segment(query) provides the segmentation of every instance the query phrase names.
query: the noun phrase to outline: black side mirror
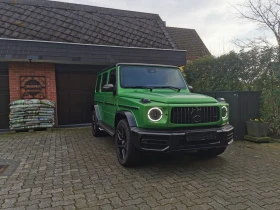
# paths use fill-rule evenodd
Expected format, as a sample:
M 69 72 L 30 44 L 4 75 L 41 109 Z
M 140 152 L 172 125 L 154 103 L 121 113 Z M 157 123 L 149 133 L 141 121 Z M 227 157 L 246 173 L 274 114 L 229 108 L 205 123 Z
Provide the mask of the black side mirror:
M 114 92 L 115 88 L 113 84 L 106 84 L 108 85 L 104 85 L 102 88 L 102 92 Z
M 189 85 L 188 87 L 190 91 L 190 92 L 194 92 L 194 91 L 193 87 Z

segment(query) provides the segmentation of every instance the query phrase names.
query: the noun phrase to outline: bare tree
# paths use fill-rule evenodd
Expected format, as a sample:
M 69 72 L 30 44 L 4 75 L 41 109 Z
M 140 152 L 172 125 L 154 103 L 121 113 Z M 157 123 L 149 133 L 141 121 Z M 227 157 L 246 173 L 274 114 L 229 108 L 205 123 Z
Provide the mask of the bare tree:
M 276 39 L 278 44 L 279 50 L 280 48 L 280 1 L 278 0 L 245 0 L 244 4 L 235 5 L 231 5 L 238 11 L 240 17 L 249 20 L 258 24 L 261 29 L 267 29 L 272 32 Z M 248 48 L 251 45 L 259 45 L 260 43 L 265 44 L 269 44 L 268 40 L 266 38 L 262 37 L 257 37 L 252 40 L 239 40 L 235 41 L 236 44 L 240 46 L 246 44 Z

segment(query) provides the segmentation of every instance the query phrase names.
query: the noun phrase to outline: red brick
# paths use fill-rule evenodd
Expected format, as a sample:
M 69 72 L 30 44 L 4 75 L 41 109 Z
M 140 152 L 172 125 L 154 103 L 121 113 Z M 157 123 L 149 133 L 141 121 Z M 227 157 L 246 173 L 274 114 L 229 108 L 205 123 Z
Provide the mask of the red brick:
M 56 96 L 56 86 L 55 69 L 55 65 L 50 63 L 34 63 L 14 62 L 10 62 L 9 65 L 9 76 L 10 96 L 10 100 L 11 102 L 15 100 L 21 99 L 20 92 L 20 77 L 23 76 L 45 76 L 46 78 L 46 98 L 55 102 L 57 101 Z

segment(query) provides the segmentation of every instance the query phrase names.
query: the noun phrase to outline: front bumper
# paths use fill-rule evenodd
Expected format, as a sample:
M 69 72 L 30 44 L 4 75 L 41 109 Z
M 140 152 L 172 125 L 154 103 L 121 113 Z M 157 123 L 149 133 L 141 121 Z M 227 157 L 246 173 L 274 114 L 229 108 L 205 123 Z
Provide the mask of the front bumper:
M 131 133 L 134 146 L 138 149 L 142 151 L 155 151 L 164 152 L 179 151 L 194 150 L 216 148 L 226 147 L 233 142 L 234 138 L 234 127 L 230 125 L 226 125 L 221 127 L 201 128 L 191 128 L 167 130 L 161 130 L 143 129 L 135 127 L 131 129 Z

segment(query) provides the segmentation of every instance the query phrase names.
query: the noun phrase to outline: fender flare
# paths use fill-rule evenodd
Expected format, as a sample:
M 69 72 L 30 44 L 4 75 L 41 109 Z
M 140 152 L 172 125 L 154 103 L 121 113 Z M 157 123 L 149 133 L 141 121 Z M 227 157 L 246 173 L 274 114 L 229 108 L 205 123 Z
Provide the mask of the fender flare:
M 98 121 L 100 121 L 101 118 L 100 117 L 99 108 L 97 104 L 91 106 L 93 107 L 91 108 L 93 112 L 94 110 Z
M 128 111 L 119 111 L 115 114 L 118 115 L 116 114 L 120 114 L 126 118 L 128 123 L 130 127 L 137 127 L 137 124 L 134 116 L 132 112 Z

